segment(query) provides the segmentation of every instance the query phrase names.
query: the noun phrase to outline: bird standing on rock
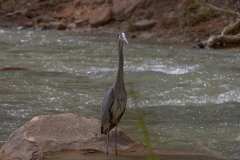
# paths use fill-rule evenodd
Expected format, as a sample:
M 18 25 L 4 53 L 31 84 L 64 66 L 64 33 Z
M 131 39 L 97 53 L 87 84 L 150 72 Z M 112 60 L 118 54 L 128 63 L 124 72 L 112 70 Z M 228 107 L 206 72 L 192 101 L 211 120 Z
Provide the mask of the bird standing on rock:
M 121 118 L 125 112 L 126 108 L 127 100 L 127 93 L 125 89 L 124 78 L 124 61 L 123 50 L 124 44 L 128 44 L 128 42 L 125 33 L 120 33 L 118 37 L 118 52 L 119 58 L 117 75 L 116 80 L 106 93 L 103 100 L 102 106 L 101 127 L 101 134 L 105 134 L 107 137 L 106 152 L 108 155 L 109 138 L 109 134 L 111 130 L 115 127 L 116 127 L 115 132 L 115 152 L 116 156 L 118 154 L 117 149 L 117 127 L 119 123 Z

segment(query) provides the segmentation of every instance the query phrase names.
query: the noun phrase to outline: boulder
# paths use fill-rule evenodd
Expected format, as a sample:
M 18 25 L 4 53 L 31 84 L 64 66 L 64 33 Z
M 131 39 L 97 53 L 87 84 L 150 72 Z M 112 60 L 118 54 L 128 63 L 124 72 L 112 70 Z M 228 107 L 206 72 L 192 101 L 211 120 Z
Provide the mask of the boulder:
M 52 16 L 48 15 L 40 15 L 42 16 L 38 16 L 34 18 L 34 19 L 36 23 L 40 23 L 45 22 L 46 23 L 47 22 L 51 22 L 55 20 Z
M 79 19 L 74 22 L 77 28 L 78 27 L 83 27 L 81 26 L 87 25 L 89 20 L 86 18 L 82 18 L 84 19 Z
M 72 152 L 76 152 L 86 157 L 97 153 L 100 154 L 105 152 L 106 135 L 100 135 L 100 122 L 96 119 L 83 117 L 76 114 L 68 113 L 63 114 L 37 116 L 32 119 L 16 130 L 11 134 L 8 140 L 2 147 L 0 150 L 0 160 L 42 160 L 47 155 L 60 153 L 59 154 Z M 216 160 L 220 159 L 205 153 L 201 153 L 182 151 L 169 151 L 157 149 L 148 150 L 144 145 L 137 143 L 120 130 L 117 131 L 118 138 L 118 150 L 120 156 L 126 155 L 127 156 L 147 156 L 151 151 L 151 154 L 158 156 L 166 157 L 170 159 L 178 158 L 181 159 L 195 159 Z M 110 154 L 114 154 L 115 131 L 112 131 L 110 135 L 109 150 Z
M 145 6 L 145 4 L 147 0 L 113 0 L 113 4 L 112 8 L 114 19 L 119 20 L 123 20 L 128 17 L 132 15 L 136 8 L 140 7 Z
M 38 27 L 40 27 L 44 30 L 52 29 L 63 30 L 67 29 L 67 27 L 66 23 L 58 21 L 55 21 L 46 23 L 45 22 L 41 23 L 38 24 Z
M 139 35 L 140 38 L 145 39 L 152 39 L 154 37 L 154 33 L 146 31 L 147 32 L 141 32 Z
M 74 6 L 79 7 L 77 6 L 84 5 L 100 5 L 104 4 L 105 0 L 74 0 L 73 2 Z
M 136 22 L 132 24 L 133 30 L 146 30 L 150 29 L 156 25 L 156 21 L 152 20 L 150 20 L 144 19 L 146 20 L 142 20 L 136 21 Z
M 118 0 L 113 0 L 113 5 L 112 9 L 113 15 L 116 20 L 122 20 L 126 17 L 125 16 L 124 12 L 129 5 L 130 5 L 130 1 L 128 0 L 120 0 L 122 1 Z
M 65 7 L 58 12 L 55 13 L 55 17 L 58 18 L 67 18 L 72 16 L 74 12 L 75 8 L 73 5 L 69 5 Z
M 24 125 L 11 134 L 7 143 L 3 145 L 0 151 L 0 160 L 23 160 L 42 159 L 45 153 L 54 152 L 66 150 L 76 150 L 84 152 L 105 152 L 105 136 L 100 136 L 100 126 L 99 121 L 93 118 L 86 118 L 75 114 L 67 113 L 68 114 L 49 115 L 39 116 L 35 117 Z M 132 140 L 121 131 L 118 131 L 118 146 L 120 152 L 129 148 L 136 143 Z M 115 145 L 111 144 L 114 142 L 112 135 L 110 137 L 110 147 Z
M 67 29 L 71 30 L 75 30 L 77 27 L 75 23 L 71 23 L 67 25 Z
M 90 14 L 89 22 L 91 26 L 96 27 L 107 24 L 110 20 L 111 22 L 112 16 L 112 12 L 111 7 L 107 5 L 104 5 L 100 7 L 95 9 L 95 11 L 94 9 L 91 15 Z

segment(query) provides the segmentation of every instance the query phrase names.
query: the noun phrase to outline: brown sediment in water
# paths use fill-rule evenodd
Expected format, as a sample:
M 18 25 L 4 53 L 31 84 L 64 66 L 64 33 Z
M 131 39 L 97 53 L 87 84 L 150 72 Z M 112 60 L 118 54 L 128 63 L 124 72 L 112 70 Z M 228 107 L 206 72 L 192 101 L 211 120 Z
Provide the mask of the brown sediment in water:
M 3 67 L 5 68 L 0 68 L 0 71 L 24 71 L 29 70 L 27 68 L 17 67 Z

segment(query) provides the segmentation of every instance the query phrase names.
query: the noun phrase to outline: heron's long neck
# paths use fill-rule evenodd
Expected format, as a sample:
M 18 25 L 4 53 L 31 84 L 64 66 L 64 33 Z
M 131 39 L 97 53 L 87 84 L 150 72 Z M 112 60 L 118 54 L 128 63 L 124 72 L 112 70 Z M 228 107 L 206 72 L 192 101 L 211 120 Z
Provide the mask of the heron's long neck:
M 121 87 L 123 86 L 124 88 L 124 63 L 123 48 L 123 43 L 120 39 L 118 45 L 119 49 L 119 54 L 118 52 L 119 56 L 118 68 L 117 75 L 116 86 Z

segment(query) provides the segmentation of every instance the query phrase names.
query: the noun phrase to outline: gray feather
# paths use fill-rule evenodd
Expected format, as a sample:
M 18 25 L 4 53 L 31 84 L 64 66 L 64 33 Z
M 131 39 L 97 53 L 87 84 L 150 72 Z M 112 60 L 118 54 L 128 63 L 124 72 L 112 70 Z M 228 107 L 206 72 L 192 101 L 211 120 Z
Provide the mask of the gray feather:
M 112 116 L 111 109 L 114 103 L 114 94 L 112 86 L 106 93 L 103 100 L 102 107 L 102 114 L 101 129 L 101 133 L 107 133 L 110 129 Z

